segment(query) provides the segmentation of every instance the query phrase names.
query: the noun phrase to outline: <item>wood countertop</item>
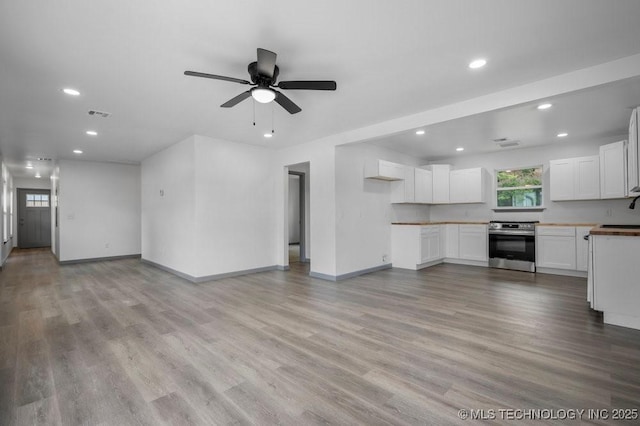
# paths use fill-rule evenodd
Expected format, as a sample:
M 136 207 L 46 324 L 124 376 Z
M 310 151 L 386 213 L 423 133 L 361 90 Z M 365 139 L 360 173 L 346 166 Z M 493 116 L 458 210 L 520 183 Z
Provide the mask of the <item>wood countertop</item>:
M 625 236 L 629 236 L 640 237 L 640 229 L 628 228 L 603 228 L 599 225 L 590 230 L 589 235 L 604 235 Z
M 452 224 L 479 224 L 486 225 L 490 222 L 486 221 L 436 221 L 434 222 L 393 222 L 392 225 L 411 225 L 424 226 L 431 225 Z
M 595 227 L 599 225 L 595 223 L 537 223 L 536 226 L 564 226 L 585 227 Z

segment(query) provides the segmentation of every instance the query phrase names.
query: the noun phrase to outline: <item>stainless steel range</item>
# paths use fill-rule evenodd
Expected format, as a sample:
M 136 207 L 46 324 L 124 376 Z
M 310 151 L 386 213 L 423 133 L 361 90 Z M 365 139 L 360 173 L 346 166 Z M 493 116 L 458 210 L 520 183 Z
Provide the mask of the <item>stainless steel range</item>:
M 489 266 L 497 268 L 517 270 L 531 272 L 535 272 L 535 225 L 538 221 L 520 222 L 498 221 L 491 221 L 488 230 L 489 252 Z

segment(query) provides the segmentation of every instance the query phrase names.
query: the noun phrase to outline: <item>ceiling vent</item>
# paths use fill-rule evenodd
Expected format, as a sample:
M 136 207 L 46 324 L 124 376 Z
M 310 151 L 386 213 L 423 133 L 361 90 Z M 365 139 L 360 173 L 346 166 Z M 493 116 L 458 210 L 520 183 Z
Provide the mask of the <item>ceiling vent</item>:
M 517 140 L 509 140 L 506 138 L 501 138 L 499 139 L 494 139 L 494 142 L 501 148 L 506 148 L 518 146 L 521 142 Z
M 111 114 L 112 113 L 102 111 L 94 110 L 89 110 L 88 113 L 91 116 L 103 118 L 108 118 Z

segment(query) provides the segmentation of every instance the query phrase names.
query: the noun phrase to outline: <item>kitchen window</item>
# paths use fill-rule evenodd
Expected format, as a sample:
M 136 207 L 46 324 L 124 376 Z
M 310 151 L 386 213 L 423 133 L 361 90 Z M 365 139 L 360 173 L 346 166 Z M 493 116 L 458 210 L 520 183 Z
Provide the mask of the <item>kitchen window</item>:
M 532 167 L 507 169 L 496 170 L 496 205 L 497 209 L 522 209 L 541 208 L 543 199 L 542 190 L 542 178 L 543 168 L 541 165 Z

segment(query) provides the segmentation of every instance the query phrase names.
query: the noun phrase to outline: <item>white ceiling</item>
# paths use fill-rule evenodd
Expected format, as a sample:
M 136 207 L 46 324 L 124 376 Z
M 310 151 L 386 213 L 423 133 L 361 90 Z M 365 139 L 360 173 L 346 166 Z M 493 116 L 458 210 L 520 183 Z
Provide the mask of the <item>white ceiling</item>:
M 83 149 L 82 159 L 134 163 L 194 133 L 240 142 L 279 147 L 305 142 L 628 56 L 640 52 L 640 2 L 636 0 L 466 0 L 342 1 L 304 2 L 292 0 L 219 2 L 208 0 L 173 1 L 125 0 L 96 1 L 70 0 L 62 2 L 0 0 L 0 150 L 15 177 L 28 176 L 23 164 L 34 157 L 75 158 L 72 149 Z M 254 104 L 248 100 L 229 110 L 218 106 L 247 88 L 233 83 L 183 76 L 186 69 L 247 79 L 246 64 L 255 60 L 257 46 L 277 52 L 281 80 L 334 79 L 339 84 L 336 92 L 289 91 L 287 95 L 303 109 L 293 117 L 276 105 L 256 105 L 256 127 L 252 126 Z M 482 55 L 490 61 L 483 70 L 468 70 L 467 62 Z M 88 117 L 89 108 L 113 113 L 108 120 Z M 71 86 L 83 92 L 78 98 L 63 95 L 59 89 Z M 272 113 L 277 136 L 267 141 L 261 134 L 271 129 Z M 92 139 L 83 133 L 90 128 L 101 133 Z M 36 163 L 45 172 L 46 166 Z
M 459 155 L 477 154 L 506 149 L 515 149 L 548 144 L 568 144 L 601 140 L 605 142 L 612 137 L 623 137 L 627 133 L 632 108 L 640 105 L 640 76 L 609 84 L 578 91 L 563 95 L 544 98 L 544 102 L 553 104 L 551 108 L 544 110 L 536 109 L 543 102 L 531 102 L 439 123 L 391 135 L 386 135 L 367 142 L 424 159 L 433 160 Z M 517 141 L 518 145 L 514 147 L 500 148 L 494 140 L 506 138 L 508 142 Z M 568 133 L 567 137 L 557 138 L 558 133 Z M 424 135 L 417 135 L 415 130 L 425 130 Z M 455 150 L 459 147 L 465 148 L 461 153 Z

